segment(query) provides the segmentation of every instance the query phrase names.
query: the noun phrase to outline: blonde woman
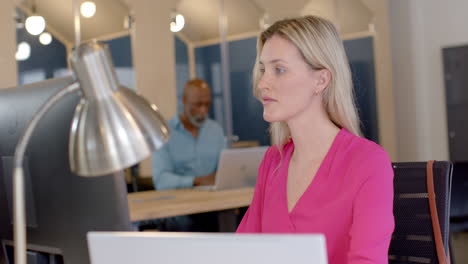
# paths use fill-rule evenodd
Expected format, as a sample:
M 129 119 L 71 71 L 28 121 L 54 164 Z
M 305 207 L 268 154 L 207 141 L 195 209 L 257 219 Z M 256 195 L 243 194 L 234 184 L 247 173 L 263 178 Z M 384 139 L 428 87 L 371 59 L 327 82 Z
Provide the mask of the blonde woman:
M 308 16 L 279 21 L 261 33 L 258 41 L 256 63 L 254 69 L 254 90 L 264 107 L 263 118 L 271 124 L 270 131 L 274 144 L 266 153 L 260 167 L 253 200 L 237 231 L 241 233 L 322 233 L 326 236 L 329 264 L 343 264 L 388 263 L 388 248 L 394 227 L 393 208 L 393 172 L 390 159 L 384 149 L 372 142 L 360 137 L 359 120 L 353 98 L 352 82 L 348 63 L 341 40 L 333 24 L 325 19 L 313 16 Z

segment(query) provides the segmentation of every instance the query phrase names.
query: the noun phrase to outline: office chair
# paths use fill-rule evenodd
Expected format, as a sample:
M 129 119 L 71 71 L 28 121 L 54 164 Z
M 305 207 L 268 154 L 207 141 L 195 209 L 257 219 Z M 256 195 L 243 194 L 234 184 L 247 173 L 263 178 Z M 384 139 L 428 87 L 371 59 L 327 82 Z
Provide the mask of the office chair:
M 422 162 L 411 162 L 407 163 L 394 163 L 394 205 L 395 227 L 389 251 L 389 264 L 404 263 L 439 263 L 432 222 L 429 201 L 426 167 L 428 163 Z M 451 162 L 434 162 L 433 167 L 433 181 L 441 239 L 445 252 L 449 253 L 449 233 L 450 199 L 452 168 Z
M 451 219 L 450 230 L 452 232 L 468 232 L 468 162 L 455 162 L 453 166 L 452 184 L 451 197 L 451 206 L 450 215 Z

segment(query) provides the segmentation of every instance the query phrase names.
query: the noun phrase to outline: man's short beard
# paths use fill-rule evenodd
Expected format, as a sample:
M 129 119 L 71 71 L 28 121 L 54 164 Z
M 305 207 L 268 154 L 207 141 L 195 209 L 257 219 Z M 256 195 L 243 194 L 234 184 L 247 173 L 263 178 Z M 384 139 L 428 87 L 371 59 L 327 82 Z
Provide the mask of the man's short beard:
M 202 115 L 192 115 L 191 113 L 187 113 L 186 115 L 189 122 L 194 126 L 198 128 L 201 127 L 206 120 L 206 116 Z

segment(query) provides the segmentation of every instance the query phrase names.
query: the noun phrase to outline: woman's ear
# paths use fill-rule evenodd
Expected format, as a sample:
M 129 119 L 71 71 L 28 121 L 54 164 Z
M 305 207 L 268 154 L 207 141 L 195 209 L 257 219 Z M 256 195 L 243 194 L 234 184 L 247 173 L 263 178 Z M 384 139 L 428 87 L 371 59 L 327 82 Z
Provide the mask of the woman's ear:
M 329 84 L 331 80 L 331 72 L 327 69 L 322 69 L 317 72 L 318 73 L 317 90 L 316 92 L 318 93 L 322 93 Z

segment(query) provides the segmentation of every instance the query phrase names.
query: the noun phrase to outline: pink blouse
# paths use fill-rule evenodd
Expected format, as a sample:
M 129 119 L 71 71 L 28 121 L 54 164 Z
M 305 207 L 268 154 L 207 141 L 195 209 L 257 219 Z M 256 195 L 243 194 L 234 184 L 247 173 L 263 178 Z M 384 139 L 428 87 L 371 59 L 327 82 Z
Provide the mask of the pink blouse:
M 291 141 L 284 146 L 282 159 L 277 147 L 270 147 L 266 153 L 260 167 L 253 200 L 237 231 L 239 233 L 320 233 L 325 234 L 329 264 L 347 264 L 388 263 L 388 249 L 394 227 L 393 206 L 393 172 L 390 159 L 385 151 L 378 145 L 370 141 L 352 134 L 343 128 L 335 138 L 330 149 L 321 164 L 314 178 L 291 212 L 288 212 L 286 189 L 289 163 L 294 149 L 294 143 Z

